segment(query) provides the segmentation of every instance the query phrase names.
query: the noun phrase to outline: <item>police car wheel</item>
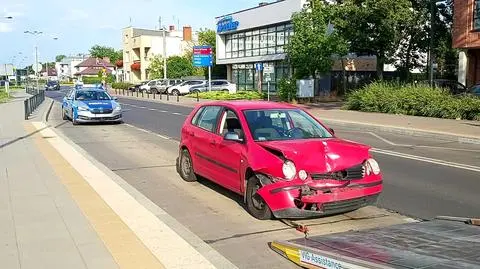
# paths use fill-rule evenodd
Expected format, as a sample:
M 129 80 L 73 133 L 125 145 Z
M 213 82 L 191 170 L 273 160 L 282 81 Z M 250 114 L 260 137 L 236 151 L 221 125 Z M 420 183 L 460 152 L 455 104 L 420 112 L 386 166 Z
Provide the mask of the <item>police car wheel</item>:
M 68 119 L 64 109 L 63 108 L 62 106 L 62 118 L 63 120 L 67 120 Z

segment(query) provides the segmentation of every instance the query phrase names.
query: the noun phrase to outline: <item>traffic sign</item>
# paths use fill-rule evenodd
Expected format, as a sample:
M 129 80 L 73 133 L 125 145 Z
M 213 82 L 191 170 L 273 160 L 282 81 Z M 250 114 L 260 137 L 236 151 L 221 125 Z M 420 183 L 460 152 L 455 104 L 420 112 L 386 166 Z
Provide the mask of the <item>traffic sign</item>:
M 40 73 L 43 67 L 42 64 L 40 64 L 34 65 L 36 64 L 32 65 L 32 69 L 36 72 L 38 73 L 39 71 Z
M 264 73 L 272 74 L 274 73 L 274 69 L 273 66 L 265 66 L 264 69 Z
M 258 71 L 262 71 L 263 69 L 263 63 L 256 63 L 255 65 L 255 69 Z
M 193 49 L 193 65 L 196 67 L 210 67 L 213 65 L 212 48 L 211 46 L 194 46 Z

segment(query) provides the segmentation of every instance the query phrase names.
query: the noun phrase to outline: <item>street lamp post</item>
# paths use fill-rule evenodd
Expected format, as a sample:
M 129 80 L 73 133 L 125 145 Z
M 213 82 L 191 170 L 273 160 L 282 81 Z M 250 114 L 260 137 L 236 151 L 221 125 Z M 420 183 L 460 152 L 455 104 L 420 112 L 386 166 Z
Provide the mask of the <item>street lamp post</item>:
M 437 3 L 444 2 L 444 0 L 432 0 L 429 2 L 430 6 L 430 25 L 431 23 L 430 30 L 430 40 L 428 57 L 429 73 L 429 82 L 431 87 L 433 87 L 434 74 L 433 59 L 433 51 L 434 41 L 433 37 L 435 29 L 434 30 L 435 22 L 435 12 L 437 7 Z
M 36 78 L 36 85 L 37 91 L 39 90 L 38 79 L 39 81 L 38 74 L 38 70 L 37 72 L 38 66 L 38 42 L 36 38 L 35 41 L 35 63 L 34 70 Z M 40 31 L 26 31 L 23 33 L 28 34 L 30 34 L 36 37 L 44 33 Z

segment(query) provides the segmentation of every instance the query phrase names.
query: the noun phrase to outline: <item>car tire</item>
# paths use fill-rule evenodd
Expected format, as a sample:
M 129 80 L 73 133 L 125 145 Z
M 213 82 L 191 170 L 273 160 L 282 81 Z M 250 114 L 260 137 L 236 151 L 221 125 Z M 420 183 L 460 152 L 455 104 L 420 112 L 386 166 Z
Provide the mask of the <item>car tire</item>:
M 184 149 L 181 151 L 181 155 L 179 159 L 179 167 L 178 171 L 183 180 L 187 181 L 188 182 L 193 182 L 197 181 L 197 178 L 193 168 L 193 164 L 190 153 L 189 153 L 188 149 Z
M 62 119 L 64 120 L 68 120 L 68 118 L 63 107 L 62 108 Z
M 71 115 L 71 120 L 73 125 L 78 125 L 78 123 L 75 118 L 74 115 L 73 109 L 71 112 L 72 117 Z
M 171 94 L 174 96 L 179 96 L 180 94 L 179 90 L 175 89 L 173 90 L 172 90 Z
M 272 219 L 273 215 L 271 210 L 261 196 L 256 193 L 259 188 L 260 190 L 261 184 L 260 180 L 256 176 L 252 176 L 252 177 L 248 179 L 246 189 L 246 204 L 247 210 L 251 215 L 257 219 L 262 220 L 268 220 Z

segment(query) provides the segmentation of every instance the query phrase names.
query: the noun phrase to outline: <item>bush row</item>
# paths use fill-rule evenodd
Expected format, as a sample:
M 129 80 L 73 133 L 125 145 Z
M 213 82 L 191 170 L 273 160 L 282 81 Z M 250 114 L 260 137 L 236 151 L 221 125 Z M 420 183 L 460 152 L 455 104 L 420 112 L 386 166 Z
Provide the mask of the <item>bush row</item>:
M 418 86 L 408 85 L 402 85 L 389 83 L 375 82 L 357 91 L 350 93 L 347 97 L 344 109 L 368 112 L 376 112 L 440 118 L 474 120 L 480 120 L 480 98 L 469 96 L 453 96 L 447 90 L 441 89 L 436 89 L 423 85 Z
M 116 82 L 112 83 L 112 89 L 126 90 L 132 86 L 133 86 L 133 84 L 124 82 Z
M 262 99 L 265 97 L 264 96 L 256 91 L 237 91 L 237 93 L 233 94 L 227 93 L 229 92 L 217 91 L 212 91 L 208 92 L 202 92 L 197 95 L 200 99 L 219 100 L 257 100 Z M 193 93 L 186 96 L 189 97 L 196 98 L 197 94 Z

